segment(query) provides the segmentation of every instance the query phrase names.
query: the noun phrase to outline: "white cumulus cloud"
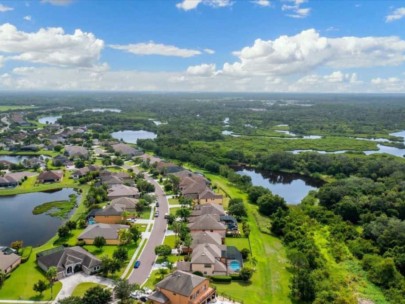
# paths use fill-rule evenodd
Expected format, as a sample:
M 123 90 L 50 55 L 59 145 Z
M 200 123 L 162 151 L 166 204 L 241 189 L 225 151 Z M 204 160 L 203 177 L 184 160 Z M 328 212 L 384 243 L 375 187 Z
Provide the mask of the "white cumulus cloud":
M 386 22 L 390 22 L 394 21 L 399 20 L 405 17 L 405 7 L 402 7 L 395 10 L 390 14 L 386 16 Z
M 179 9 L 183 9 L 181 10 L 187 11 L 195 9 L 201 4 L 213 7 L 214 8 L 220 8 L 224 7 L 231 6 L 233 2 L 230 0 L 182 0 L 182 2 L 177 3 L 176 6 Z
M 378 37 L 346 37 L 334 38 L 322 37 L 315 29 L 308 29 L 294 36 L 281 36 L 273 40 L 267 40 L 257 39 L 252 46 L 245 47 L 241 50 L 233 53 L 239 60 L 233 63 L 225 63 L 223 67 L 223 72 L 229 74 L 235 74 L 244 75 L 249 74 L 264 75 L 268 74 L 277 75 L 289 75 L 299 73 L 307 73 L 319 67 L 324 66 L 335 68 L 354 68 L 378 66 L 393 66 L 402 64 L 405 60 L 405 41 L 396 36 Z
M 14 60 L 62 66 L 79 66 L 87 67 L 96 65 L 104 45 L 103 41 L 97 38 L 91 33 L 82 32 L 80 29 L 75 30 L 73 34 L 66 34 L 62 28 L 42 28 L 36 32 L 29 33 L 20 31 L 12 24 L 7 23 L 0 26 L 0 51 L 5 55 L 7 60 Z
M 187 72 L 187 74 L 197 76 L 214 76 L 216 73 L 216 65 L 214 64 L 200 64 L 202 65 L 197 65 L 188 67 Z
M 0 4 L 0 12 L 5 12 L 14 10 L 14 8 L 6 6 L 2 4 Z
M 22 18 L 26 21 L 31 21 L 32 19 L 32 17 L 28 15 L 26 16 L 25 16 Z
M 142 43 L 123 45 L 111 45 L 108 47 L 115 49 L 124 51 L 138 55 L 157 55 L 166 56 L 183 57 L 183 58 L 196 56 L 201 54 L 201 52 L 197 50 L 181 48 L 171 45 L 160 44 L 152 42 Z
M 211 54 L 215 54 L 215 51 L 211 49 L 207 48 L 205 48 L 204 51 L 205 52 L 208 54 L 213 55 Z

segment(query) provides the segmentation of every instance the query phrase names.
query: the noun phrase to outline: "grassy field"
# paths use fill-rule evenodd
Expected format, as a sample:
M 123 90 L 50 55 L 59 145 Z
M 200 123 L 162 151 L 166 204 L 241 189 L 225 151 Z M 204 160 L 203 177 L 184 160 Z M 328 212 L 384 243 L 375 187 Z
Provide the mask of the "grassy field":
M 166 236 L 164 240 L 164 245 L 169 245 L 172 249 L 175 248 L 176 236 L 174 235 L 170 235 L 172 236 Z
M 19 110 L 32 109 L 36 107 L 34 106 L 15 106 L 7 105 L 3 105 L 1 106 L 0 107 L 0 112 L 4 112 L 8 111 Z
M 236 247 L 239 251 L 245 248 L 249 249 L 250 248 L 248 239 L 243 237 L 229 237 L 225 239 L 225 244 L 228 246 L 232 246 Z
M 78 285 L 77 285 L 75 289 L 73 290 L 72 295 L 72 296 L 83 297 L 86 291 L 91 288 L 98 286 L 105 288 L 106 286 L 101 284 L 93 283 L 82 283 Z
M 248 220 L 251 230 L 250 237 L 253 257 L 258 261 L 255 267 L 256 271 L 250 283 L 246 283 L 234 281 L 229 284 L 215 284 L 219 293 L 223 294 L 236 300 L 242 301 L 246 304 L 266 303 L 271 304 L 277 304 L 282 303 L 284 304 L 293 303 L 289 297 L 290 290 L 289 285 L 291 275 L 287 269 L 289 264 L 286 255 L 285 249 L 279 239 L 272 236 L 270 234 L 261 232 L 258 227 L 260 223 L 257 223 L 257 219 L 254 215 L 257 211 L 257 207 L 246 203 L 248 214 Z M 215 185 L 220 188 L 233 198 L 239 197 L 247 201 L 247 195 L 229 183 L 225 178 L 205 172 L 203 172 L 212 182 Z M 235 241 L 239 245 L 245 246 L 242 241 Z M 190 169 L 196 170 L 195 167 Z
M 179 200 L 175 198 L 170 198 L 169 200 L 168 198 L 169 205 L 179 205 Z

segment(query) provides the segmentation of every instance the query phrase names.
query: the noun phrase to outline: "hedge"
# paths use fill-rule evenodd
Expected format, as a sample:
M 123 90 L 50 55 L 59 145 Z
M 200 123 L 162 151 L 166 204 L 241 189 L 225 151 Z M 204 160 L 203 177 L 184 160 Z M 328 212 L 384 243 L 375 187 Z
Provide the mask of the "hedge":
M 232 281 L 232 277 L 230 276 L 222 275 L 219 275 L 215 276 L 211 276 L 211 280 L 214 282 L 224 282 L 228 283 Z

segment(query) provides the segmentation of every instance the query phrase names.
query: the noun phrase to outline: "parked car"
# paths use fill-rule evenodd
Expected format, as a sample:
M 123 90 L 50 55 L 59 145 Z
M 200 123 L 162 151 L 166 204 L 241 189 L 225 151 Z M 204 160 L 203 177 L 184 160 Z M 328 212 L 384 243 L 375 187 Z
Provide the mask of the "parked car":
M 155 213 L 155 217 L 158 217 L 159 215 L 159 211 L 156 211 Z
M 159 207 L 159 202 L 156 202 L 156 207 Z
M 134 265 L 135 270 L 136 269 L 140 267 L 141 261 L 137 260 Z

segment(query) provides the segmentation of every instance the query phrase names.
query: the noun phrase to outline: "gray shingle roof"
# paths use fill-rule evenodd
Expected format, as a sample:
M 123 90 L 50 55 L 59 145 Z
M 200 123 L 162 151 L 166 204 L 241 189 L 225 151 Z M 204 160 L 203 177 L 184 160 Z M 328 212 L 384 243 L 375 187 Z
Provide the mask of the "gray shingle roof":
M 167 290 L 184 296 L 188 297 L 192 294 L 193 289 L 199 285 L 207 279 L 199 276 L 182 271 L 178 270 L 168 276 L 156 285 L 158 288 Z
M 122 229 L 127 229 L 130 227 L 126 225 L 112 224 L 107 224 L 97 223 L 99 224 L 90 225 L 79 235 L 78 239 L 93 239 L 99 236 L 103 237 L 107 240 L 114 240 L 118 239 L 118 231 Z
M 219 222 L 217 218 L 212 215 L 208 214 L 204 215 L 202 215 L 196 218 L 193 223 L 191 223 L 187 226 L 192 230 L 226 230 L 226 226 L 223 223 Z

